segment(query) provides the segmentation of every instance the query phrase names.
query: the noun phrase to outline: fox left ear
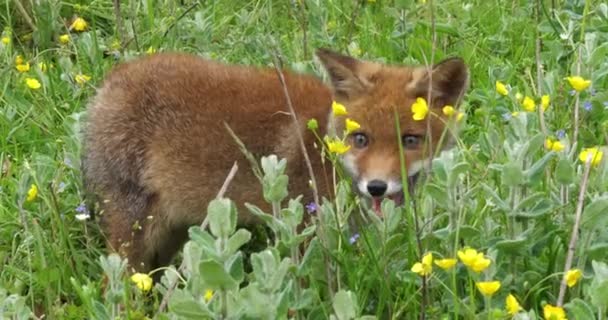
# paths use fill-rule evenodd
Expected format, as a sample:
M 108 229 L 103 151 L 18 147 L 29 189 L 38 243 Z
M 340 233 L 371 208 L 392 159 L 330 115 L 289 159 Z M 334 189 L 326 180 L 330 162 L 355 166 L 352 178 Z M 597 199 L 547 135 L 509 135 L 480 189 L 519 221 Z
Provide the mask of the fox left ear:
M 316 51 L 316 54 L 322 63 L 328 73 L 332 83 L 334 94 L 338 99 L 346 100 L 354 98 L 367 90 L 372 84 L 370 80 L 371 75 L 376 69 L 376 65 L 368 62 L 361 61 L 349 56 L 343 55 L 324 48 L 321 48 Z
M 416 83 L 416 95 L 422 97 L 426 97 L 430 86 L 430 81 L 432 81 L 432 97 L 434 101 L 440 101 L 441 107 L 445 105 L 455 105 L 457 103 L 468 88 L 469 82 L 469 72 L 467 66 L 461 58 L 449 58 L 434 65 L 431 71 L 432 75 L 431 77 L 428 72 L 425 72 L 425 76 Z

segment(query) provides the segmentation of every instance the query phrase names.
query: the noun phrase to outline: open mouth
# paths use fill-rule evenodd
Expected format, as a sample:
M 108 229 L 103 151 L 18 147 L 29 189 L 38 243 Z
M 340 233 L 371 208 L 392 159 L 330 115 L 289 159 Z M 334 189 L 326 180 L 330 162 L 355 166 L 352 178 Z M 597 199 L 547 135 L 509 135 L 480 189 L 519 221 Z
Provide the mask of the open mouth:
M 371 198 L 371 202 L 372 208 L 376 215 L 380 217 L 384 217 L 381 206 L 383 199 L 387 198 L 394 201 L 396 207 L 404 204 L 404 190 L 400 190 L 400 191 L 392 194 L 380 197 L 375 197 Z M 410 192 L 410 195 L 412 195 L 418 179 L 419 173 L 415 174 L 415 175 L 408 177 L 408 188 Z

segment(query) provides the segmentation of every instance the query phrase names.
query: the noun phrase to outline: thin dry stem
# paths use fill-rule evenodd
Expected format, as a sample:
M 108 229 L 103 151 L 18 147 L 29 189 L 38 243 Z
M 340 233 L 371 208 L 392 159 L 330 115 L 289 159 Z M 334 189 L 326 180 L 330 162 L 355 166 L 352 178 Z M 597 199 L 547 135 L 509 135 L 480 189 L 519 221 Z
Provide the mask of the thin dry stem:
M 238 171 L 238 165 L 236 161 L 235 161 L 217 195 L 216 194 L 216 199 L 223 198 L 226 191 L 229 185 Z M 166 293 L 163 298 L 154 319 L 157 319 L 159 314 L 161 314 L 165 309 L 171 296 L 177 285 L 178 281 L 177 278 L 168 288 Z M 207 228 L 208 222 L 208 214 L 202 222 L 201 227 L 203 230 Z M 178 269 L 178 273 L 181 273 L 184 269 L 186 264 L 183 260 Z
M 543 92 L 542 87 L 542 70 L 541 49 L 542 43 L 540 35 L 540 32 L 537 27 L 536 32 L 535 48 L 537 79 L 537 88 L 538 96 L 542 96 Z M 546 126 L 544 111 L 542 105 L 539 109 L 539 114 L 540 124 L 541 130 L 546 137 L 548 133 Z M 535 17 L 537 25 L 540 23 L 540 0 L 537 0 L 535 8 Z
M 27 11 L 23 5 L 22 4 L 20 0 L 14 0 L 15 5 L 17 9 L 20 13 L 24 19 L 25 21 L 31 29 L 32 31 L 36 31 L 37 29 L 31 18 L 27 12 Z
M 126 33 L 124 29 L 124 25 L 120 7 L 120 0 L 113 0 L 114 12 L 115 13 L 117 30 L 118 34 L 120 38 L 121 48 L 122 49 L 125 43 L 125 39 Z
M 583 178 L 579 195 L 578 200 L 575 217 L 575 222 L 572 229 L 571 238 L 569 243 L 567 256 L 564 268 L 564 273 L 571 269 L 574 255 L 578 238 L 578 234 L 580 226 L 583 209 L 583 205 L 591 166 L 591 161 L 595 155 L 590 154 L 586 160 Z M 558 297 L 557 305 L 561 307 L 563 303 L 567 286 L 566 279 L 562 279 L 562 280 Z

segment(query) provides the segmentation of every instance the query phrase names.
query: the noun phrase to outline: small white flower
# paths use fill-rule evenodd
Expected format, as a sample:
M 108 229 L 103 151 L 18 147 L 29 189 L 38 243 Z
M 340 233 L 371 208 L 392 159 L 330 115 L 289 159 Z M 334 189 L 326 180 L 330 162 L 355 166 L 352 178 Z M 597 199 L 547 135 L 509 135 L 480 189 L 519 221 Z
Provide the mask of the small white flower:
M 90 217 L 91 216 L 87 213 L 80 213 L 82 214 L 77 214 L 75 215 L 75 219 L 79 221 L 84 221 L 89 219 Z

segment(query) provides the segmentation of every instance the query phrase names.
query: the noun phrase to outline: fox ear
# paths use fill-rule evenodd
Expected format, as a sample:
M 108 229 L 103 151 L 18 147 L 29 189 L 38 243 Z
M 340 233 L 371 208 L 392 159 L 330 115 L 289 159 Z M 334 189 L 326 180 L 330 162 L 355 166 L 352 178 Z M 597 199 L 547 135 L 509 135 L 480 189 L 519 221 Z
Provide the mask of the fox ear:
M 352 98 L 365 91 L 371 84 L 362 72 L 362 67 L 365 63 L 352 57 L 340 54 L 324 48 L 321 48 L 316 51 L 316 54 L 322 63 L 328 73 L 332 83 L 334 93 L 335 97 L 347 100 Z
M 431 71 L 432 77 L 426 71 L 424 76 L 416 83 L 416 92 L 417 96 L 425 97 L 428 93 L 430 85 L 430 81 L 432 81 L 432 97 L 434 101 L 438 101 L 441 106 L 448 105 L 455 105 L 468 88 L 469 82 L 469 72 L 467 66 L 461 58 L 449 58 L 434 65 Z

